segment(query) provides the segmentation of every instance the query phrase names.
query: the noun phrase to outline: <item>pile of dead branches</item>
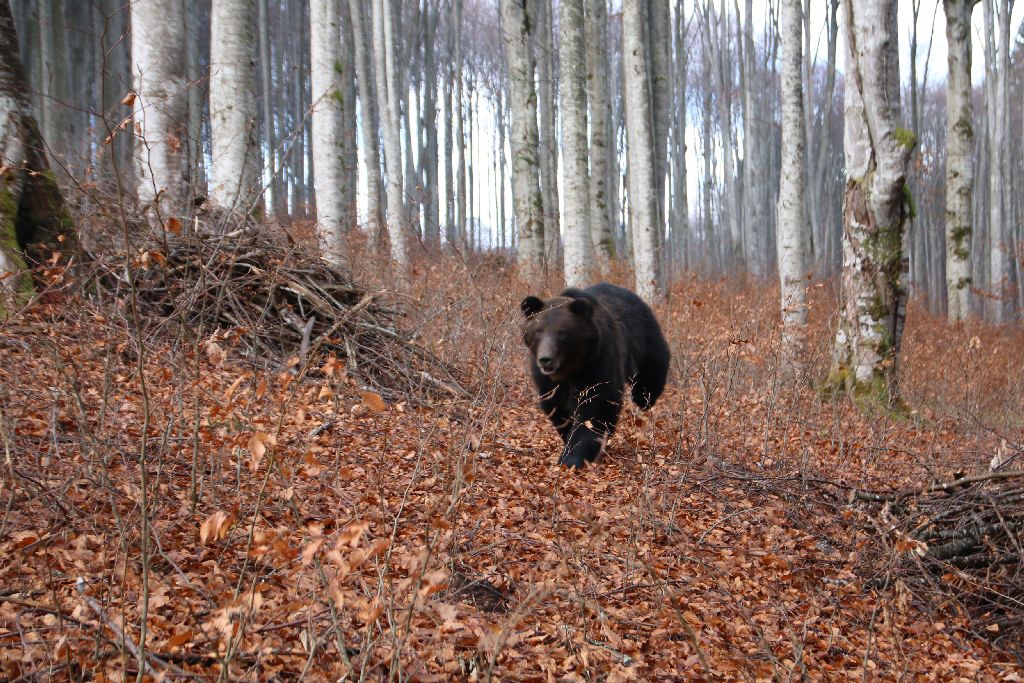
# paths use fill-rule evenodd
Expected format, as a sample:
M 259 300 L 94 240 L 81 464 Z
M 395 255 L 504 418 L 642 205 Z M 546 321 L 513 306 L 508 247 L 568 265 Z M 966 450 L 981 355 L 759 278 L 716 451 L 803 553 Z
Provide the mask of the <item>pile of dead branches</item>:
M 328 352 L 344 360 L 346 372 L 358 382 L 389 399 L 464 395 L 455 371 L 399 327 L 403 312 L 385 292 L 372 293 L 355 283 L 349 273 L 299 249 L 252 230 L 239 230 L 219 235 L 192 232 L 167 238 L 138 253 L 129 274 L 124 267 L 108 267 L 99 280 L 120 303 L 121 310 L 131 313 L 129 302 L 134 284 L 140 323 L 153 331 L 187 329 L 195 339 L 224 334 L 236 340 L 241 353 L 270 365 L 313 363 Z
M 875 565 L 883 574 L 868 583 L 877 586 L 890 585 L 897 578 L 920 595 L 952 597 L 969 612 L 985 635 L 997 640 L 1013 640 L 1015 648 L 1020 645 L 1020 627 L 1024 622 L 1024 469 L 988 472 L 909 490 L 883 493 L 854 490 L 850 497 L 856 504 L 868 506 L 875 521 L 879 546 L 888 548 L 896 564 Z

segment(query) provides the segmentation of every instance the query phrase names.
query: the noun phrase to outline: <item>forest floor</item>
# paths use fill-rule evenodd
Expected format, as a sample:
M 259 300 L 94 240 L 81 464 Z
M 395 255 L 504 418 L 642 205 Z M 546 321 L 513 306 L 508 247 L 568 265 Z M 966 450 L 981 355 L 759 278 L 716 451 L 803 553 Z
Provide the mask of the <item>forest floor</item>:
M 337 359 L 320 358 L 306 374 L 243 356 L 225 331 L 190 345 L 175 333 L 138 334 L 112 307 L 55 291 L 0 325 L 0 439 L 4 458 L 0 501 L 0 680 L 122 680 L 140 669 L 162 680 L 657 681 L 704 680 L 1020 680 L 1019 624 L 969 620 L 965 603 L 915 582 L 885 508 L 859 503 L 852 490 L 891 491 L 986 471 L 996 451 L 1024 438 L 1024 333 L 973 322 L 955 330 L 914 304 L 908 318 L 901 373 L 907 412 L 863 414 L 846 397 L 822 398 L 813 385 L 827 370 L 833 283 L 812 288 L 810 355 L 796 381 L 783 381 L 778 370 L 777 289 L 686 277 L 657 310 L 674 354 L 667 394 L 649 414 L 629 409 L 603 463 L 577 472 L 556 467 L 560 441 L 535 404 L 519 333 L 518 301 L 527 293 L 552 295 L 555 285 L 528 292 L 497 260 L 448 258 L 419 268 L 395 298 L 421 343 L 461 370 L 469 398 L 387 404 L 357 384 Z M 372 289 L 386 282 L 380 275 L 357 273 Z M 145 655 L 137 649 L 145 609 Z

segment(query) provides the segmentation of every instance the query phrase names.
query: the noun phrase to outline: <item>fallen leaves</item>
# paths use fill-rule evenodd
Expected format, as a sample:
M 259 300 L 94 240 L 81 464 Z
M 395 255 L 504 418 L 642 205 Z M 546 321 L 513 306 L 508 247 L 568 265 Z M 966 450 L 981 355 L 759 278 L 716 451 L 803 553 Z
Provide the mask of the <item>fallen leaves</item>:
M 872 557 L 871 537 L 851 531 L 870 521 L 840 498 L 824 508 L 802 485 L 821 469 L 860 485 L 861 477 L 896 480 L 924 453 L 941 453 L 938 469 L 960 467 L 956 454 L 991 454 L 1007 447 L 938 422 L 891 425 L 765 389 L 752 369 L 770 364 L 771 341 L 720 315 L 741 303 L 703 291 L 677 297 L 684 305 L 672 327 L 681 375 L 657 408 L 641 420 L 627 412 L 601 466 L 574 473 L 557 469 L 558 436 L 535 407 L 517 358 L 481 372 L 489 387 L 472 401 L 399 407 L 361 385 L 357 366 L 330 356 L 304 376 L 242 362 L 235 330 L 205 331 L 183 361 L 169 349 L 149 349 L 150 433 L 142 435 L 143 402 L 134 378 L 134 340 L 119 337 L 116 312 L 89 312 L 80 328 L 32 327 L 30 351 L 4 346 L 21 372 L 3 376 L 3 418 L 13 441 L 14 476 L 0 485 L 9 512 L 0 545 L 0 627 L 20 637 L 0 642 L 0 679 L 46 670 L 57 651 L 97 677 L 138 665 L 114 646 L 118 639 L 63 578 L 84 576 L 91 596 L 130 641 L 137 639 L 142 594 L 138 444 L 148 444 L 152 536 L 147 644 L 151 654 L 197 678 L 267 679 L 307 668 L 309 680 L 341 678 L 340 634 L 350 663 L 364 680 L 485 680 L 543 680 L 850 679 L 925 678 L 939 669 L 950 678 L 1017 680 L 954 609 L 925 612 L 923 598 L 901 583 L 868 593 L 856 568 Z M 50 390 L 69 382 L 49 351 L 39 352 L 34 339 L 57 339 L 82 393 L 53 398 Z M 893 533 L 892 549 L 913 561 L 921 545 Z M 1014 631 L 992 623 L 982 635 L 1008 640 Z M 705 373 L 712 397 L 682 367 Z M 954 586 L 963 578 L 949 571 L 935 581 Z M 966 354 L 970 333 L 951 346 Z M 751 305 L 736 316 L 762 315 Z M 736 381 L 715 384 L 727 370 Z
M 206 519 L 200 526 L 200 543 L 205 545 L 222 540 L 227 537 L 229 531 L 235 520 L 235 516 L 228 512 L 221 510 L 217 510 Z

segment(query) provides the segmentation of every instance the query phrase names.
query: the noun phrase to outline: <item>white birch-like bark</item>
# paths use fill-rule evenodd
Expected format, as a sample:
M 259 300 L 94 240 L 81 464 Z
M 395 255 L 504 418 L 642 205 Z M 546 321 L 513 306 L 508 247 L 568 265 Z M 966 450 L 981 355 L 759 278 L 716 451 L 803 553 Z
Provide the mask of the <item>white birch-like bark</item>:
M 528 282 L 544 275 L 544 204 L 540 183 L 538 130 L 537 123 L 537 94 L 534 77 L 534 64 L 530 49 L 527 0 L 500 0 L 502 27 L 509 76 L 510 132 L 512 191 L 518 238 L 518 263 L 521 277 Z
M 383 226 L 383 192 L 379 137 L 374 123 L 377 119 L 373 67 L 366 41 L 366 30 L 363 0 L 349 0 L 349 5 L 355 51 L 355 63 L 360 111 L 360 137 L 362 148 L 362 158 L 367 174 L 367 206 L 371 248 L 376 248 L 380 240 L 380 231 Z
M 561 33 L 560 50 L 561 77 L 560 82 L 561 131 L 563 149 L 564 181 L 564 206 L 562 225 L 564 246 L 563 263 L 565 281 L 568 287 L 585 287 L 592 283 L 592 247 L 589 211 L 590 199 L 587 141 L 587 121 L 586 80 L 584 56 L 583 0 L 560 0 Z
M 671 102 L 671 89 L 669 82 L 671 63 L 671 12 L 669 0 L 649 0 L 645 11 L 648 29 L 646 34 L 649 51 L 647 56 L 649 87 L 652 110 L 652 146 L 655 162 L 655 187 L 658 255 L 659 259 L 664 260 L 665 224 L 665 204 L 668 173 L 668 138 Z
M 652 109 L 647 68 L 644 12 L 640 0 L 624 0 L 622 10 L 623 54 L 623 84 L 629 177 L 628 197 L 633 249 L 636 293 L 650 303 L 660 296 L 662 284 L 661 280 L 658 232 L 655 168 L 652 127 Z
M 437 27 L 441 14 L 439 9 L 433 7 L 433 3 L 424 0 L 422 10 L 424 15 L 423 76 L 423 119 L 424 145 L 422 153 L 423 179 L 425 185 L 422 204 L 425 242 L 430 249 L 440 244 L 439 169 L 439 157 L 437 109 L 440 84 L 436 58 L 437 48 L 435 42 L 437 35 Z
M 674 21 L 675 58 L 673 84 L 675 95 L 672 117 L 672 145 L 671 164 L 673 185 L 670 218 L 670 226 L 672 242 L 671 260 L 675 269 L 684 269 L 688 267 L 689 218 L 689 207 L 685 132 L 687 123 L 687 86 L 689 67 L 689 58 L 686 42 L 688 24 L 681 5 L 677 9 Z
M 409 266 L 408 248 L 405 232 L 403 165 L 401 150 L 401 118 L 397 85 L 397 66 L 395 62 L 395 39 L 393 27 L 392 6 L 390 0 L 375 0 L 373 10 L 374 43 L 378 92 L 378 101 L 380 108 L 382 134 L 385 152 L 385 165 L 387 180 L 387 221 L 391 260 L 403 270 Z
M 558 162 L 556 134 L 554 46 L 552 20 L 552 0 L 531 0 L 527 6 L 527 12 L 533 11 L 529 22 L 535 38 L 536 50 L 534 58 L 537 82 L 539 125 L 540 175 L 542 192 L 544 200 L 544 216 L 545 266 L 556 261 L 560 245 L 560 218 L 558 180 Z
M 284 216 L 283 188 L 278 171 L 277 157 L 278 153 L 274 114 L 272 103 L 272 58 L 269 31 L 269 13 L 268 0 L 258 0 L 258 28 L 261 92 L 261 103 L 264 129 L 263 134 L 265 147 L 264 172 L 270 179 L 269 193 L 270 201 L 265 200 L 265 214 L 273 213 L 280 218 Z
M 219 205 L 245 211 L 251 210 L 260 189 L 260 156 L 257 141 L 257 121 L 255 50 L 256 44 L 256 0 L 213 0 L 211 21 L 210 66 L 210 113 L 212 158 L 210 192 Z
M 342 100 L 344 86 L 340 72 L 342 53 L 340 38 L 340 0 L 312 0 L 310 7 L 310 28 L 311 80 L 313 108 L 311 114 L 313 170 L 313 187 L 316 199 L 316 226 L 321 254 L 325 260 L 335 264 L 342 264 L 348 213 L 342 191 L 343 184 L 350 182 L 344 170 L 345 148 L 342 136 L 344 129 L 344 116 Z
M 350 233 L 358 224 L 358 203 L 359 171 L 357 137 L 357 102 L 355 72 L 355 50 L 350 10 L 347 0 L 340 0 L 340 18 L 342 38 L 342 56 L 341 65 L 343 127 L 341 133 L 344 152 L 342 165 L 345 179 L 342 185 L 341 192 L 345 215 L 345 232 Z
M 180 56 L 185 43 L 185 26 L 182 2 L 175 0 L 138 0 L 132 4 L 131 30 L 133 87 L 136 95 L 134 118 L 138 199 L 154 223 L 160 223 L 171 214 L 183 212 L 188 189 L 188 99 L 186 91 L 185 60 Z
M 585 14 L 585 42 L 587 69 L 586 84 L 586 94 L 590 115 L 590 218 L 592 241 L 598 256 L 608 260 L 615 256 L 615 241 L 609 216 L 608 197 L 610 182 L 610 116 L 607 23 L 607 0 L 586 0 Z
M 986 81 L 985 86 L 989 124 L 989 282 L 992 296 L 989 302 L 989 319 L 996 324 L 1003 322 L 1006 305 L 1004 298 L 1007 288 L 1007 252 L 1009 191 L 1006 182 L 1009 176 L 1007 145 L 1009 90 L 1008 78 L 1010 62 L 1009 57 L 1010 37 L 1009 22 L 1013 0 L 984 0 L 986 39 Z
M 843 267 L 840 320 L 833 357 L 833 379 L 855 390 L 869 390 L 874 397 L 892 399 L 895 389 L 893 382 L 901 339 L 906 305 L 904 234 L 910 206 L 906 182 L 908 162 L 916 142 L 913 132 L 899 127 L 900 91 L 896 0 L 844 0 L 846 39 L 845 131 L 844 140 L 847 180 L 843 209 Z
M 462 28 L 463 22 L 463 0 L 452 0 L 453 8 L 451 16 L 453 41 L 453 104 L 452 115 L 454 152 L 457 156 L 457 162 L 453 161 L 455 176 L 455 188 L 454 207 L 457 218 L 455 234 L 460 242 L 465 245 L 469 244 L 467 232 L 468 223 L 466 214 L 467 186 L 467 149 L 466 138 L 464 70 Z
M 973 229 L 972 218 L 974 124 L 973 115 L 971 73 L 971 14 L 978 0 L 943 0 L 946 22 L 948 74 L 947 79 L 947 108 L 946 215 L 946 265 L 947 315 L 950 322 L 963 321 L 968 315 L 971 278 L 970 255 Z
M 781 175 L 777 211 L 778 236 L 777 241 L 778 267 L 781 289 L 782 347 L 783 363 L 792 368 L 801 356 L 806 343 L 807 314 L 805 280 L 805 254 L 804 235 L 806 231 L 804 206 L 805 196 L 805 147 L 803 114 L 802 41 L 801 0 L 782 0 L 780 11 L 780 31 L 782 44 L 781 103 L 782 110 L 781 125 Z M 754 225 L 752 229 L 759 230 L 763 227 Z

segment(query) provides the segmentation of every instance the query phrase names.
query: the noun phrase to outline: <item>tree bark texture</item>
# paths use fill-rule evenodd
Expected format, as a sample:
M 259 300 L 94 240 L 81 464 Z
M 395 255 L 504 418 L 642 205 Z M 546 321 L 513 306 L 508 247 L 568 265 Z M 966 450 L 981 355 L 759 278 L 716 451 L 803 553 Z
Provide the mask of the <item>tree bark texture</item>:
M 256 33 L 256 0 L 214 0 L 212 5 L 211 30 L 210 104 L 212 159 L 210 192 L 220 206 L 246 211 L 253 207 L 260 190 L 260 157 L 257 139 L 256 69 L 255 61 Z
M 311 112 L 313 168 L 313 185 L 316 198 L 316 226 L 321 254 L 328 262 L 341 264 L 348 222 L 348 209 L 344 201 L 342 187 L 350 181 L 344 169 L 345 149 L 343 138 L 344 125 L 342 67 L 342 52 L 340 40 L 340 3 L 344 0 L 312 0 L 310 7 L 310 26 L 311 78 L 313 108 Z
M 658 234 L 659 230 L 656 191 L 656 162 L 653 148 L 652 115 L 646 52 L 645 19 L 641 0 L 624 0 L 622 13 L 623 33 L 623 91 L 627 137 L 627 154 L 629 170 L 629 191 L 630 227 L 632 234 L 636 292 L 649 303 L 660 297 L 662 287 Z
M 564 246 L 563 268 L 566 284 L 570 287 L 585 287 L 592 284 L 592 248 L 590 220 L 590 197 L 587 136 L 586 70 L 584 55 L 584 15 L 583 0 L 560 0 L 561 33 L 560 48 L 561 77 L 560 82 L 561 131 L 563 149 L 564 181 L 564 208 L 562 225 Z
M 590 210 L 589 215 L 593 245 L 598 256 L 608 259 L 615 257 L 615 242 L 609 214 L 608 195 L 611 185 L 609 156 L 612 149 L 610 137 L 610 115 L 607 22 L 607 0 L 586 0 L 585 15 L 585 43 L 587 68 L 586 83 L 586 94 L 590 115 Z
M 30 253 L 30 244 L 45 243 L 51 248 L 65 250 L 74 244 L 70 221 L 59 189 L 50 168 L 38 127 L 32 115 L 33 108 L 28 96 L 29 91 L 19 53 L 17 35 L 9 4 L 4 0 L 0 5 L 0 320 L 5 319 L 7 306 L 21 304 L 32 292 L 32 281 L 27 264 L 44 255 Z M 57 236 L 63 234 L 67 239 L 64 245 L 58 245 Z
M 348 0 L 351 18 L 356 61 L 355 65 L 360 109 L 360 137 L 363 153 L 363 160 L 367 174 L 367 209 L 371 248 L 376 248 L 381 238 L 380 232 L 383 226 L 383 195 L 379 140 L 376 125 L 377 118 L 374 88 L 375 76 L 367 42 L 367 33 L 366 18 L 364 12 L 365 4 L 360 0 Z
M 164 0 L 138 0 L 132 4 L 131 30 L 132 45 L 133 85 L 136 96 L 134 115 L 136 139 L 137 192 L 139 201 L 153 222 L 161 223 L 171 215 L 184 212 L 184 202 L 189 190 L 188 128 L 189 114 L 184 69 L 185 63 L 180 54 L 185 42 L 185 24 L 182 3 Z
M 544 203 L 540 185 L 539 140 L 537 122 L 537 94 L 534 77 L 534 64 L 529 41 L 529 15 L 527 11 L 527 0 L 500 0 L 503 33 L 509 76 L 511 130 L 510 134 L 512 187 L 513 202 L 518 234 L 518 263 L 521 277 L 528 281 L 540 277 L 544 271 Z
M 403 175 L 403 162 L 401 148 L 401 118 L 397 81 L 398 73 L 395 51 L 394 19 L 390 0 L 375 0 L 373 15 L 378 93 L 381 115 L 381 127 L 385 150 L 385 163 L 387 178 L 387 222 L 391 259 L 401 269 L 407 268 L 409 264 L 405 209 L 405 195 Z
M 944 0 L 948 53 L 946 140 L 947 148 L 946 173 L 946 268 L 947 314 L 950 322 L 963 321 L 968 315 L 971 278 L 970 256 L 973 230 L 972 213 L 974 128 L 971 75 L 971 13 L 978 0 Z
M 833 378 L 852 390 L 889 402 L 894 396 L 896 363 L 901 340 L 907 292 L 903 279 L 908 265 L 904 253 L 905 226 L 912 207 L 906 184 L 908 163 L 917 140 L 912 132 L 897 125 L 900 114 L 900 91 L 896 0 L 844 0 L 846 35 L 846 69 L 844 146 L 848 181 L 843 206 L 843 267 L 840 320 L 834 347 Z
M 804 236 L 806 232 L 804 207 L 805 181 L 805 150 L 803 108 L 801 0 L 782 0 L 780 11 L 780 29 L 782 41 L 782 72 L 781 77 L 782 137 L 781 178 L 777 209 L 778 238 L 777 243 L 778 268 L 781 290 L 782 346 L 783 363 L 792 368 L 799 359 L 806 343 L 807 306 L 806 301 Z

